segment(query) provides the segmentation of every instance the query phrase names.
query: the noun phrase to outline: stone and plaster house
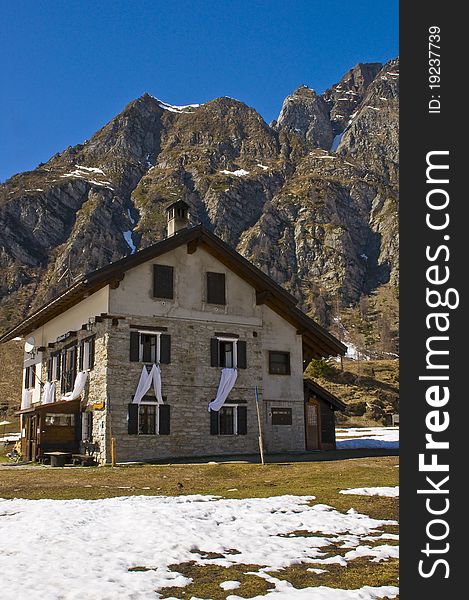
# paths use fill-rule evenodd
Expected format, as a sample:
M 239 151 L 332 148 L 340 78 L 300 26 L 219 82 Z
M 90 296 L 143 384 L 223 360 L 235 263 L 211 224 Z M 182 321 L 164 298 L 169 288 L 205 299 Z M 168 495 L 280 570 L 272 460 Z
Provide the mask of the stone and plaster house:
M 111 462 L 111 437 L 115 440 L 117 461 L 160 460 L 177 457 L 257 453 L 259 437 L 255 390 L 257 386 L 263 439 L 266 453 L 335 448 L 334 410 L 344 408 L 343 404 L 316 384 L 303 382 L 303 372 L 310 359 L 345 353 L 346 347 L 296 307 L 296 299 L 203 226 L 188 227 L 188 205 L 179 201 L 168 208 L 168 237 L 152 246 L 75 280 L 69 288 L 3 336 L 0 343 L 19 337 L 26 339 L 21 414 L 23 455 L 30 460 L 42 459 L 44 452 L 55 450 L 78 452 L 84 439 L 97 443 L 99 464 Z M 208 404 L 216 397 L 222 369 L 236 369 L 238 377 L 219 411 L 208 411 Z M 158 365 L 162 396 L 158 402 L 153 386 L 135 403 L 137 386 L 154 365 Z

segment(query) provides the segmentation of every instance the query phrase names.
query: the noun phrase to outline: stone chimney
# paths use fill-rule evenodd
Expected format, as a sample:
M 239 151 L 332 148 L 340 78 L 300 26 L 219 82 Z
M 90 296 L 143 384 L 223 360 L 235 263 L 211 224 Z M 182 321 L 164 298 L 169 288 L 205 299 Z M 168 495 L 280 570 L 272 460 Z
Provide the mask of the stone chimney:
M 166 211 L 167 215 L 167 237 L 171 237 L 181 230 L 186 229 L 189 225 L 189 205 L 185 202 L 180 200 L 167 207 Z

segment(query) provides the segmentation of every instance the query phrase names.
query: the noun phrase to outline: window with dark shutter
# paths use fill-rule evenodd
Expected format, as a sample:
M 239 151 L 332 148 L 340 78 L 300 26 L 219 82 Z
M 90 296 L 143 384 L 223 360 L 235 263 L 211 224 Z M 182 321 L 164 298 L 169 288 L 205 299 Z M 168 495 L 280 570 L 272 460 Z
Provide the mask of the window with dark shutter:
M 88 370 L 93 369 L 94 365 L 94 335 L 82 341 L 80 345 L 79 361 L 79 365 L 78 367 L 79 371 Z
M 72 391 L 74 384 L 76 376 L 77 368 L 77 347 L 78 346 L 74 345 L 64 350 L 62 354 L 62 380 L 61 391 L 64 393 Z
M 130 331 L 130 362 L 138 362 L 139 360 L 140 341 L 139 340 L 140 336 L 138 331 Z
M 61 378 L 61 353 L 57 353 L 55 356 L 56 362 L 56 367 L 55 378 L 58 382 Z
M 210 414 L 210 434 L 213 435 L 218 435 L 219 431 L 219 416 L 217 411 L 213 411 L 211 410 L 209 414 Z
M 138 420 L 139 404 L 128 403 L 128 435 L 138 435 Z
M 159 435 L 170 435 L 170 406 L 165 404 L 159 404 Z
M 51 355 L 48 359 L 47 366 L 47 381 L 51 382 L 53 379 L 53 358 Z
M 207 272 L 207 303 L 212 304 L 226 305 L 225 284 L 225 274 L 223 273 Z
M 230 341 L 219 341 L 219 366 L 226 368 L 234 368 L 234 342 Z
M 232 368 L 235 367 L 243 369 L 247 368 L 247 348 L 246 341 L 238 340 L 235 344 L 235 341 L 220 339 L 215 337 L 210 339 L 210 363 L 212 367 Z
M 80 344 L 79 349 L 78 367 L 78 371 L 83 371 L 84 363 L 84 359 L 83 361 L 84 355 L 84 343 L 83 340 Z
M 158 265 L 153 265 L 153 271 L 154 275 L 153 282 L 153 296 L 156 298 L 173 299 L 174 295 L 174 269 L 172 266 Z
M 214 367 L 219 367 L 219 340 L 216 338 L 212 338 L 211 337 L 210 344 L 211 366 Z
M 290 352 L 269 351 L 269 373 L 279 375 L 290 375 Z
M 237 367 L 242 369 L 246 369 L 247 367 L 247 345 L 246 341 L 240 340 L 237 343 Z
M 237 433 L 240 435 L 247 435 L 247 406 L 237 406 Z
M 235 428 L 235 418 L 234 414 L 236 407 L 224 405 L 218 412 L 219 418 L 219 429 L 218 433 L 221 435 L 232 435 L 236 433 Z
M 140 333 L 140 340 L 141 352 L 142 362 L 153 363 L 157 362 L 157 336 L 150 334 Z
M 94 337 L 90 339 L 89 356 L 89 369 L 93 369 L 94 368 L 95 356 L 95 339 Z
M 145 404 L 141 403 L 143 404 L 139 404 L 138 425 L 138 433 L 146 435 L 157 435 L 157 404 Z
M 169 364 L 171 361 L 171 336 L 168 334 L 161 334 L 160 339 L 160 363 L 165 364 Z

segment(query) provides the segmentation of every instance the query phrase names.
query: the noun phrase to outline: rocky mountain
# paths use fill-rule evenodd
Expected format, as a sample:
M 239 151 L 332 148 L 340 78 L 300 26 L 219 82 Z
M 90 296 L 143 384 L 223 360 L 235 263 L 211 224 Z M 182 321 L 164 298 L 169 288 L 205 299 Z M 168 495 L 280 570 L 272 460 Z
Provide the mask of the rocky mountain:
M 33 170 L 15 175 L 0 186 L 0 329 L 7 329 L 70 284 L 73 278 L 154 243 L 165 235 L 165 207 L 176 199 L 185 199 L 191 207 L 193 221 L 204 224 L 297 296 L 301 307 L 329 325 L 334 306 L 355 306 L 363 295 L 368 295 L 385 286 L 396 289 L 398 268 L 397 206 L 398 178 L 398 60 L 385 64 L 358 64 L 335 85 L 321 95 L 303 85 L 284 101 L 278 120 L 269 126 L 255 110 L 232 98 L 219 98 L 201 105 L 174 107 L 146 94 L 130 103 L 123 111 L 83 144 L 67 148 Z

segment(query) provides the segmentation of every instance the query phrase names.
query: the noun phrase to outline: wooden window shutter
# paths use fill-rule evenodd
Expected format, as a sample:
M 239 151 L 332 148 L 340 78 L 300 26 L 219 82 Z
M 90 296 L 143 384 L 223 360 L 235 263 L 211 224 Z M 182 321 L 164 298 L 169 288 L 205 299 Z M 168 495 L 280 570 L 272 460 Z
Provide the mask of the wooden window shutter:
M 172 266 L 158 265 L 153 265 L 153 297 L 160 298 L 173 299 L 174 295 L 174 269 Z
M 129 403 L 128 406 L 128 434 L 133 435 L 138 434 L 138 420 L 139 404 Z
M 238 406 L 237 409 L 237 417 L 238 429 L 237 433 L 240 435 L 246 435 L 247 433 L 247 407 L 245 406 Z
M 159 435 L 170 435 L 170 406 L 166 404 L 159 404 Z
M 219 340 L 216 338 L 211 338 L 210 343 L 211 367 L 218 367 L 219 365 Z
M 241 340 L 237 342 L 237 367 L 242 369 L 246 369 L 247 367 L 247 345 L 246 341 Z
M 217 304 L 224 305 L 226 304 L 225 287 L 225 274 L 223 273 L 207 272 L 207 302 L 211 304 Z
M 53 361 L 52 357 L 50 357 L 48 358 L 47 369 L 47 381 L 52 381 L 53 379 L 53 374 L 52 369 L 53 365 Z
M 140 344 L 139 335 L 138 331 L 131 331 L 130 334 L 130 361 L 133 362 L 138 362 L 139 360 L 139 348 Z
M 29 388 L 29 379 L 30 367 L 26 367 L 25 369 L 24 380 L 24 388 L 27 389 Z
M 55 379 L 60 381 L 61 377 L 61 367 L 62 355 L 63 354 L 59 353 L 55 356 L 57 356 L 57 366 L 56 370 Z
M 79 349 L 78 367 L 78 371 L 83 371 L 84 361 L 83 362 L 84 354 L 84 344 L 83 340 L 80 344 Z
M 210 410 L 210 434 L 213 435 L 218 435 L 219 431 L 219 412 Z
M 95 339 L 93 336 L 90 341 L 89 354 L 89 368 L 92 369 L 94 368 L 95 354 Z
M 160 363 L 165 364 L 169 364 L 171 361 L 171 336 L 168 334 L 161 334 L 160 339 Z

